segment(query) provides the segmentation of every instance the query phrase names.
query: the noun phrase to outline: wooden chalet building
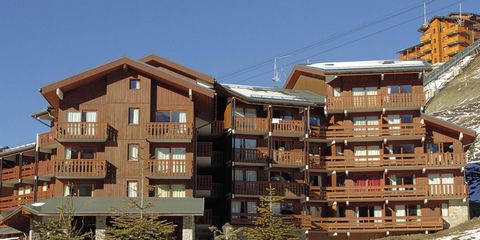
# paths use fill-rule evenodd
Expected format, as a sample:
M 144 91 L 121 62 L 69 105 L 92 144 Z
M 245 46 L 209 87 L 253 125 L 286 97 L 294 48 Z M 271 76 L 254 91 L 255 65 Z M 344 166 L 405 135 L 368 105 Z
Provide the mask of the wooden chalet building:
M 75 219 L 96 232 L 100 240 L 116 208 L 135 213 L 128 205 L 129 200 L 139 201 L 141 195 L 153 206 L 147 212 L 177 224 L 176 239 L 211 239 L 207 227 L 213 224 L 220 226 L 227 222 L 237 226 L 250 225 L 255 216 L 258 197 L 265 194 L 268 186 L 274 187 L 277 193 L 286 197 L 284 202 L 273 207 L 273 211 L 297 225 L 301 236 L 311 239 L 327 237 L 363 239 L 415 232 L 433 232 L 456 225 L 468 219 L 468 195 L 464 177 L 465 151 L 476 136 L 474 132 L 424 114 L 423 76 L 431 67 L 422 61 L 378 61 L 327 63 L 295 66 L 283 89 L 275 88 L 222 84 L 217 83 L 213 78 L 152 54 L 141 59 L 122 58 L 42 88 L 41 93 L 49 104 L 49 110 L 33 115 L 38 119 L 48 122 L 52 129 L 37 136 L 37 143 L 0 151 L 0 237 L 35 233 L 31 220 L 43 221 L 58 214 L 58 208 L 65 196 L 72 196 Z

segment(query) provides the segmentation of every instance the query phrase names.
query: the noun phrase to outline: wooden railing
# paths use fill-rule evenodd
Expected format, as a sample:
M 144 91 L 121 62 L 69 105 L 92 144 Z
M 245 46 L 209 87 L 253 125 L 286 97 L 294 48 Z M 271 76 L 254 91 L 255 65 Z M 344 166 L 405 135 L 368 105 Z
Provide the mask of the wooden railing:
M 358 232 L 399 231 L 424 231 L 426 230 L 433 231 L 443 230 L 443 219 L 439 216 L 434 217 L 412 216 L 369 217 L 354 217 L 350 218 L 328 217 L 319 217 L 300 215 L 294 215 L 294 217 L 298 218 L 300 223 L 299 226 L 304 229 L 331 232 Z
M 213 146 L 212 142 L 197 142 L 197 156 L 200 157 L 211 157 L 212 155 L 212 150 Z
M 76 141 L 74 140 L 83 141 L 87 140 L 96 141 L 106 141 L 108 136 L 107 131 L 107 124 L 98 122 L 58 122 L 56 130 L 56 137 L 58 141 Z
M 305 124 L 303 120 L 279 120 L 278 124 L 277 122 L 272 124 L 273 133 L 293 134 L 302 134 L 305 132 L 304 129 L 304 124 Z
M 398 167 L 396 168 L 407 167 L 462 167 L 466 165 L 465 153 L 434 153 L 430 154 L 422 153 L 404 153 L 402 154 L 386 154 L 375 156 L 328 156 L 322 157 L 318 155 L 309 155 L 309 167 L 313 169 L 325 169 L 329 170 L 342 169 L 351 169 L 372 168 L 376 167 L 387 168 Z
M 235 119 L 235 129 L 236 131 L 245 132 L 268 132 L 268 119 L 266 118 L 256 118 L 244 117 L 236 116 Z
M 429 166 L 446 167 L 450 167 L 455 166 L 462 167 L 466 165 L 466 160 L 465 153 L 461 152 L 462 153 L 452 153 L 446 152 L 448 153 L 436 153 L 426 154 L 427 161 L 427 165 Z
M 193 173 L 192 164 L 192 159 L 187 158 L 183 160 L 174 160 L 170 159 L 166 160 L 151 160 L 145 161 L 145 166 L 146 173 L 148 177 L 172 178 L 176 178 L 181 177 L 179 178 L 191 177 Z
M 326 198 L 330 200 L 345 199 L 353 200 L 354 199 L 382 198 L 393 198 L 416 197 L 423 197 L 427 196 L 427 187 L 424 185 L 388 185 L 384 186 L 347 186 L 325 187 L 326 194 Z
M 377 137 L 400 136 L 415 136 L 424 135 L 426 131 L 423 125 L 419 122 L 415 123 L 390 124 L 368 125 L 333 125 L 325 127 L 312 127 L 312 136 L 324 138 L 329 139 L 342 138 L 340 139 L 362 138 Z
M 191 139 L 193 135 L 193 124 L 188 122 L 187 123 L 171 122 L 153 122 L 146 124 L 146 128 L 147 138 L 151 140 L 175 139 Z
M 268 150 L 264 149 L 247 149 L 241 148 L 243 149 L 234 149 L 235 158 L 234 158 L 236 162 L 249 163 L 253 163 L 266 164 L 268 156 L 266 152 Z
M 468 193 L 466 184 L 429 184 L 428 187 L 428 192 L 429 196 L 434 197 L 463 197 L 467 196 Z
M 277 195 L 283 196 L 291 198 L 301 197 L 305 195 L 305 185 L 298 183 L 267 181 L 235 181 L 234 186 L 234 193 L 241 195 L 257 195 L 261 196 L 268 195 L 267 188 L 271 187 L 274 188 Z
M 304 166 L 305 164 L 305 152 L 302 150 L 298 151 L 298 150 L 289 151 L 273 150 L 273 163 L 276 164 L 290 166 Z
M 20 169 L 17 165 L 16 167 L 5 169 L 3 169 L 2 176 L 2 181 L 7 181 L 17 179 L 20 177 L 19 169 Z M 53 166 L 52 162 L 54 161 L 46 160 L 48 161 L 39 161 L 38 166 L 38 175 L 41 176 L 52 174 L 53 174 Z M 31 163 L 26 165 L 22 166 L 22 170 L 21 177 L 30 177 L 35 175 L 35 163 Z
M 211 175 L 198 175 L 197 178 L 197 190 L 212 190 L 213 186 L 213 179 Z
M 337 96 L 328 96 L 326 105 L 327 109 L 332 110 L 348 110 L 363 109 L 380 108 L 384 107 L 388 108 L 397 107 L 419 107 L 424 106 L 425 98 L 423 93 L 395 93 L 397 94 L 374 95 L 352 96 L 353 95 Z
M 34 195 L 33 190 L 32 188 L 32 192 L 28 194 L 20 195 L 16 195 L 10 196 L 0 197 L 0 210 L 5 210 L 15 208 L 21 205 L 26 204 L 30 204 L 34 202 Z M 37 201 L 42 200 L 44 200 L 53 197 L 53 191 L 49 190 L 47 191 L 38 191 L 37 194 Z
M 85 159 L 70 159 L 68 160 L 54 160 L 54 173 L 56 177 L 61 178 L 105 178 L 107 171 L 107 160 Z
M 224 129 L 225 129 L 224 125 L 224 121 L 218 120 L 213 122 L 212 121 L 211 128 L 211 134 L 215 136 L 223 135 L 224 133 Z
M 39 134 L 39 147 L 42 147 L 55 144 L 56 142 L 56 133 L 54 128 L 50 131 L 45 133 Z

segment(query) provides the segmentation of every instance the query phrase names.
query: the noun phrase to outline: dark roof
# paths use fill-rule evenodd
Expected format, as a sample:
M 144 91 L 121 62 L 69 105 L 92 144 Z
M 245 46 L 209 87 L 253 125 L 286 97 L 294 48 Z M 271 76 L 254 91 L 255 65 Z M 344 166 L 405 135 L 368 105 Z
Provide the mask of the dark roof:
M 316 106 L 325 104 L 325 97 L 308 90 L 288 89 L 270 87 L 256 86 L 239 85 L 229 84 L 219 84 L 219 86 L 227 92 L 233 95 L 251 103 L 259 103 L 276 104 L 283 105 L 306 106 Z
M 140 198 L 116 197 L 71 197 L 72 211 L 75 216 L 84 216 L 115 215 L 115 213 L 122 213 L 135 214 L 139 213 L 139 210 L 131 206 L 131 201 L 140 202 Z M 167 216 L 178 216 L 187 215 L 202 216 L 204 211 L 204 198 L 163 198 L 145 197 L 145 204 L 151 206 L 143 211 L 146 214 L 151 214 Z M 22 209 L 36 215 L 40 216 L 59 215 L 59 207 L 64 206 L 68 203 L 64 197 L 55 197 L 43 202 L 39 202 L 32 204 L 22 205 Z

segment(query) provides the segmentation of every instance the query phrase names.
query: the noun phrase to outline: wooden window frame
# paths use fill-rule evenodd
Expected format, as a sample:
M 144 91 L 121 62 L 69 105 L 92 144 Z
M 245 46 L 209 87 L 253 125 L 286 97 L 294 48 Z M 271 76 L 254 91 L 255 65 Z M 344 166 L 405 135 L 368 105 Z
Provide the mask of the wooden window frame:
M 139 161 L 140 151 L 140 144 L 136 143 L 131 143 L 127 144 L 127 161 L 137 162 Z M 130 158 L 130 146 L 132 146 L 135 145 L 137 146 L 137 159 L 134 159 Z
M 130 80 L 129 78 L 128 84 L 129 90 L 140 90 L 141 88 L 141 80 L 138 78 L 131 78 Z M 137 88 L 132 88 L 132 82 L 133 82 L 136 81 L 138 85 L 137 84 Z

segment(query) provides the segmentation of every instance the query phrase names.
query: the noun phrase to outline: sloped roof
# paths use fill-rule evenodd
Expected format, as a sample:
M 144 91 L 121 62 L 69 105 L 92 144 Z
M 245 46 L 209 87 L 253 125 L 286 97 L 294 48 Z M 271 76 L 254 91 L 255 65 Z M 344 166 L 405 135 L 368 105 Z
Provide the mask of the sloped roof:
M 422 114 L 421 117 L 428 123 L 442 128 L 446 128 L 453 131 L 460 133 L 463 133 L 464 137 L 462 141 L 466 144 L 470 143 L 474 141 L 477 135 L 477 133 L 473 130 L 469 129 L 441 119 L 427 114 Z
M 24 152 L 27 151 L 34 150 L 36 146 L 36 143 L 34 142 L 32 143 L 30 143 L 14 147 L 5 149 L 4 151 L 0 152 L 0 157 L 3 157 L 18 153 Z
M 157 79 L 162 79 L 166 84 L 178 87 L 183 87 L 208 96 L 213 97 L 214 91 L 195 82 L 191 79 L 177 73 L 160 68 L 158 68 L 146 63 L 126 57 L 120 58 L 84 72 L 40 88 L 40 91 L 52 106 L 58 106 L 58 98 L 56 95 L 56 89 L 60 89 L 64 92 L 67 92 L 77 87 L 99 79 L 99 77 L 103 76 L 113 71 L 124 68 L 131 68 L 150 77 Z
M 322 96 L 308 90 L 297 90 L 277 88 L 270 87 L 256 86 L 241 85 L 229 84 L 221 84 L 220 86 L 226 91 L 231 94 L 252 103 L 264 103 L 284 105 L 314 106 L 321 105 L 325 105 L 325 96 Z
M 379 72 L 402 71 L 421 71 L 430 69 L 430 65 L 423 61 L 419 60 L 408 61 L 396 60 L 375 60 L 373 61 L 363 61 L 341 62 L 334 62 L 318 63 L 306 65 L 308 67 L 318 69 L 326 73 L 362 73 Z
M 179 74 L 184 75 L 191 78 L 201 80 L 211 84 L 213 84 L 215 80 L 214 78 L 210 76 L 192 69 L 185 66 L 172 61 L 154 54 L 152 54 L 145 57 L 139 59 L 139 61 L 146 63 L 155 67 L 163 67 L 168 69 Z
M 43 202 L 39 202 L 31 204 L 26 204 L 19 207 L 0 220 L 0 224 L 12 217 L 23 212 L 27 212 L 37 216 L 52 216 L 59 215 L 61 207 L 71 203 L 72 211 L 73 216 L 109 216 L 122 213 L 129 214 L 139 214 L 139 209 L 132 206 L 131 201 L 135 201 L 138 205 L 140 202 L 140 198 L 116 197 L 73 197 L 69 198 L 61 197 L 54 197 Z M 203 216 L 204 212 L 204 198 L 165 198 L 147 197 L 143 201 L 150 206 L 144 210 L 144 214 L 150 214 L 162 216 L 182 216 L 186 215 L 195 216 Z M 67 202 L 67 199 L 71 199 L 71 202 Z

